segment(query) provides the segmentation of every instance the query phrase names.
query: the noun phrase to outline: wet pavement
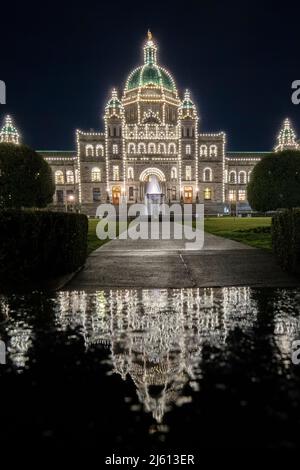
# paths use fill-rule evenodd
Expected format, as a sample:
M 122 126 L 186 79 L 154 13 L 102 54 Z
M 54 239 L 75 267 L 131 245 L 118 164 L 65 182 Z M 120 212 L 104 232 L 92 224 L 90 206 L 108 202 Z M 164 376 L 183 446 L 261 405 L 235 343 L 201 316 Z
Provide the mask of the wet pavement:
M 253 248 L 238 242 L 205 233 L 203 249 L 199 249 L 197 243 L 187 250 L 188 239 L 178 240 L 174 239 L 166 240 L 133 240 L 129 238 L 124 240 L 116 239 L 107 243 L 95 251 L 88 257 L 85 267 L 67 286 L 71 289 L 83 289 L 92 290 L 103 287 L 169 288 L 194 287 L 223 287 L 227 286 L 280 287 L 300 286 L 300 280 L 283 272 L 276 262 L 275 258 L 271 253 Z
M 300 366 L 292 363 L 294 341 L 300 339 L 300 289 L 261 289 L 246 287 L 196 289 L 100 289 L 93 292 L 64 290 L 55 294 L 35 293 L 22 296 L 0 296 L 0 338 L 6 346 L 6 365 L 0 365 L 0 375 L 2 406 L 0 412 L 0 429 L 1 449 L 12 443 L 19 449 L 24 445 L 28 448 L 44 445 L 52 449 L 58 447 L 68 450 L 90 449 L 96 452 L 99 464 L 112 452 L 127 455 L 186 451 L 201 459 L 200 450 L 204 448 L 294 448 L 299 446 L 300 398 Z

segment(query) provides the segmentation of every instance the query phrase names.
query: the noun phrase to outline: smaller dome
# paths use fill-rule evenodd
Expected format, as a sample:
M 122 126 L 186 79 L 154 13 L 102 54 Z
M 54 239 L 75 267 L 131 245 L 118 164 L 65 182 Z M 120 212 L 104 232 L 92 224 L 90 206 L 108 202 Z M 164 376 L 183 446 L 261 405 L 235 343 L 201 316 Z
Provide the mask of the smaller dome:
M 184 98 L 181 104 L 179 109 L 181 116 L 186 118 L 190 117 L 194 118 L 197 114 L 196 108 L 192 100 L 191 99 L 189 90 L 186 90 L 185 93 Z
M 118 97 L 117 92 L 118 91 L 114 88 L 112 91 L 112 95 L 107 104 L 105 110 L 106 114 L 107 114 L 111 116 L 115 115 L 118 116 L 123 112 L 123 107 L 122 103 Z
M 7 115 L 4 122 L 3 126 L 0 132 L 0 142 L 5 142 L 10 143 L 19 144 L 19 134 L 17 130 L 13 124 L 12 118 L 8 115 Z

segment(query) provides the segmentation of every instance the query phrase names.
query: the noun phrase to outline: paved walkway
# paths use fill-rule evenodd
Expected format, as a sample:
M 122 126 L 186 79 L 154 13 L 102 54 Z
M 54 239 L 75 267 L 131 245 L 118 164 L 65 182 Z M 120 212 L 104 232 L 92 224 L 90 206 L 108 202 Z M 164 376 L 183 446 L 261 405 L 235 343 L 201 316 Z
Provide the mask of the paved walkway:
M 200 250 L 186 251 L 184 240 L 133 240 L 129 239 L 125 240 L 116 239 L 107 243 L 95 251 L 88 257 L 85 268 L 67 285 L 67 289 L 83 289 L 92 290 L 103 287 L 128 287 L 161 288 L 248 286 L 282 287 L 300 285 L 299 281 L 283 272 L 277 265 L 272 254 L 245 245 L 237 242 L 205 233 L 204 247 Z

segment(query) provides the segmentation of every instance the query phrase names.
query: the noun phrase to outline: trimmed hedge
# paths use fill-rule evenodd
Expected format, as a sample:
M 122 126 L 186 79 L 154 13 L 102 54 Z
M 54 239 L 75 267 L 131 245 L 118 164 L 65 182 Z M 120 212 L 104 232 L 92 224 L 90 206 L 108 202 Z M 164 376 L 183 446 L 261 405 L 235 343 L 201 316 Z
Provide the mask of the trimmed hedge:
M 300 273 L 300 209 L 283 210 L 272 218 L 272 244 L 273 250 L 277 257 L 281 266 L 287 271 L 293 273 Z
M 87 243 L 88 221 L 87 216 L 80 214 L 70 214 L 46 211 L 13 210 L 13 209 L 0 211 L 0 280 L 5 283 L 52 279 L 75 271 L 84 264 L 87 254 Z

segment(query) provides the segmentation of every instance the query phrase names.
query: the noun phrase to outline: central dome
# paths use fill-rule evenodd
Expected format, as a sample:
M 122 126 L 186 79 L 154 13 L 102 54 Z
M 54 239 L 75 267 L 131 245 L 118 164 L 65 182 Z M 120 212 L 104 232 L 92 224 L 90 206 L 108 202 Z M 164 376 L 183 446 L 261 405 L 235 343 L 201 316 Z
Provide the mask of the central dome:
M 174 81 L 168 72 L 162 68 L 157 65 L 148 64 L 140 67 L 132 72 L 129 77 L 127 83 L 126 90 L 132 90 L 132 89 L 146 86 L 150 85 L 162 87 L 172 92 L 176 93 L 176 87 Z
M 157 64 L 157 48 L 152 39 L 152 34 L 148 31 L 148 40 L 144 47 L 144 65 L 137 68 L 129 75 L 126 85 L 125 91 L 129 91 L 137 88 L 146 87 L 161 87 L 176 94 L 177 92 L 175 83 L 169 72 Z

